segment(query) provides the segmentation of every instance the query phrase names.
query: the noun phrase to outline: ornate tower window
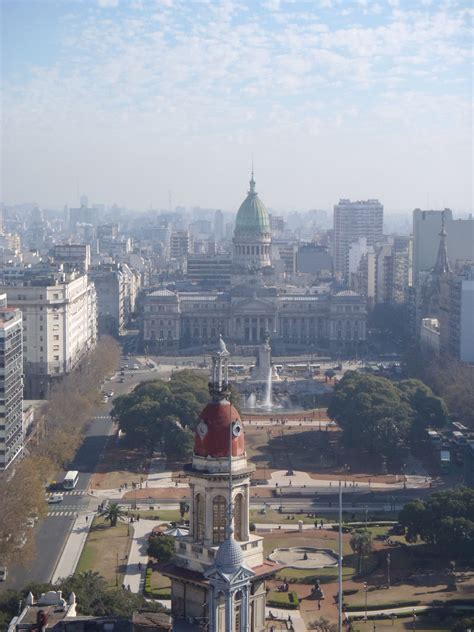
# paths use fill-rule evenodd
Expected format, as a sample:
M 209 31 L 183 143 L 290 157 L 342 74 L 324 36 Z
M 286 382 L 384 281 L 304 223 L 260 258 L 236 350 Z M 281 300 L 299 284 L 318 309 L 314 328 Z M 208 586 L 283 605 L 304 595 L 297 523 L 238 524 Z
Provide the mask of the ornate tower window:
M 199 493 L 195 495 L 194 512 L 194 529 L 195 539 L 198 541 L 202 541 L 205 536 L 205 501 L 203 495 Z
M 236 495 L 234 502 L 234 518 L 235 538 L 238 542 L 243 540 L 243 531 L 242 527 L 243 521 L 243 495 L 240 493 Z
M 213 544 L 219 544 L 225 540 L 226 532 L 226 500 L 224 496 L 218 494 L 213 501 Z

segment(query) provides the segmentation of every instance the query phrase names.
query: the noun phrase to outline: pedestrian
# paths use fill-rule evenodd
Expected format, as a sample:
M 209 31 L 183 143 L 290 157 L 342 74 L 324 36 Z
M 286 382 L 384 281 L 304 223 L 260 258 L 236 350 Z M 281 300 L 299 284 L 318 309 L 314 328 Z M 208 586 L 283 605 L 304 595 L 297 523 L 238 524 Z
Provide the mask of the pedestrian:
M 127 585 L 127 589 L 130 593 L 131 592 L 131 588 L 129 584 Z
M 138 564 L 138 570 L 141 571 L 142 567 L 142 565 L 140 561 Z
M 88 517 L 86 514 L 86 525 L 88 522 Z

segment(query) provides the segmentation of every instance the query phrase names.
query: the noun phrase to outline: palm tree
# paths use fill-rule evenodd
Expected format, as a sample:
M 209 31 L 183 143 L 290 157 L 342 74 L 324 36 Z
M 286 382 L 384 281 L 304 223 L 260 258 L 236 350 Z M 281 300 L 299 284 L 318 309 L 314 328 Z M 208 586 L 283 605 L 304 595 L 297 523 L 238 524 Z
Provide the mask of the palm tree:
M 350 541 L 350 545 L 354 553 L 358 554 L 358 572 L 361 572 L 362 557 L 368 555 L 372 550 L 372 537 L 370 531 L 366 530 L 361 530 L 353 533 Z
M 80 586 L 85 590 L 91 594 L 95 594 L 102 590 L 106 589 L 106 583 L 104 577 L 100 573 L 90 570 L 79 572 L 75 577 L 78 586 Z
M 105 520 L 109 521 L 111 527 L 115 527 L 118 520 L 124 521 L 126 516 L 126 512 L 122 509 L 118 503 L 112 502 L 107 505 L 107 506 L 101 513 Z

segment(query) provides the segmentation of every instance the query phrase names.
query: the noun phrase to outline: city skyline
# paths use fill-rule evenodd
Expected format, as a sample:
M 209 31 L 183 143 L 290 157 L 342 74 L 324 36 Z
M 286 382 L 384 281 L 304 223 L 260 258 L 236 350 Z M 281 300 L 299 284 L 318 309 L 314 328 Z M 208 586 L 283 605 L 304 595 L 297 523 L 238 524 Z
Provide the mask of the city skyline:
M 106 0 L 56 3 L 14 2 L 3 1 L 3 202 L 7 204 L 35 201 L 45 207 L 77 206 L 80 193 L 106 204 L 119 203 L 132 208 L 168 208 L 170 192 L 173 205 L 200 206 L 236 211 L 245 193 L 254 156 L 257 188 L 267 206 L 277 211 L 310 208 L 331 208 L 340 198 L 381 200 L 387 213 L 448 206 L 461 215 L 472 209 L 471 55 L 470 46 L 471 11 L 467 2 L 380 2 L 323 0 L 319 2 L 199 3 Z

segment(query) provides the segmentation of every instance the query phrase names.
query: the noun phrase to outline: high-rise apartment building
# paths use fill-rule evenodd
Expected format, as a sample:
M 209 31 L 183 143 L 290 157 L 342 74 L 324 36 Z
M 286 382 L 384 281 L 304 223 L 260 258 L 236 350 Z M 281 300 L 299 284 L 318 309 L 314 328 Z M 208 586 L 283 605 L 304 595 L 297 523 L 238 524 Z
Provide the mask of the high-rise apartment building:
M 21 453 L 23 446 L 23 430 L 22 415 L 23 393 L 23 355 L 22 332 L 22 315 L 20 310 L 12 307 L 8 307 L 6 294 L 0 294 L 0 471 L 9 467 L 17 456 Z
M 376 199 L 352 202 L 348 199 L 342 199 L 334 207 L 334 238 L 333 251 L 335 274 L 349 282 L 349 250 L 352 243 L 357 241 L 362 237 L 367 239 L 367 246 L 374 246 L 383 239 L 383 205 Z
M 47 397 L 51 383 L 72 371 L 95 344 L 97 339 L 97 298 L 94 284 L 84 274 L 47 271 L 42 273 L 34 268 L 4 268 L 1 273 L 0 284 L 0 292 L 6 293 L 9 304 L 20 309 L 23 315 L 23 346 L 25 382 L 25 393 L 28 399 L 42 399 Z
M 445 219 L 446 241 L 452 269 L 456 267 L 456 262 L 474 262 L 474 219 L 471 215 L 468 219 L 454 219 L 450 208 L 443 211 L 414 209 L 413 214 L 413 279 L 416 284 L 420 279 L 420 274 L 429 272 L 434 268 L 437 257 L 439 244 L 439 235 L 442 225 L 443 213 Z
M 474 265 L 466 267 L 460 274 L 450 274 L 443 279 L 441 286 L 441 297 L 439 314 L 440 326 L 440 353 L 448 354 L 464 362 L 474 363 L 474 330 L 473 325 L 474 303 Z
M 193 238 L 189 231 L 185 230 L 179 230 L 171 232 L 170 245 L 170 254 L 171 258 L 176 259 L 180 259 L 184 258 L 193 251 Z

